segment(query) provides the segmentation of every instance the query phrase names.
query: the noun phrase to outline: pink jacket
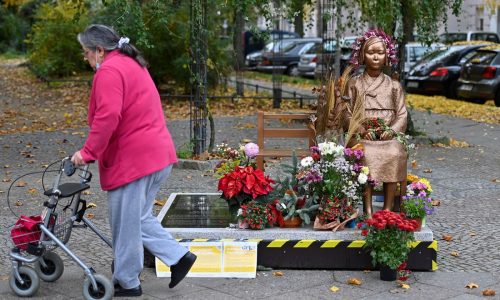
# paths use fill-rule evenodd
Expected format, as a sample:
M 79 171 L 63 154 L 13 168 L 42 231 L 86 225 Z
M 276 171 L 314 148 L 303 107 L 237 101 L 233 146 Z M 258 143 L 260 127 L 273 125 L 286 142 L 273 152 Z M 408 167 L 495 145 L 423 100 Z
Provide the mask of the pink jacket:
M 116 50 L 107 54 L 103 62 L 94 77 L 88 110 L 89 135 L 81 151 L 83 159 L 87 162 L 98 160 L 101 186 L 103 190 L 112 190 L 162 169 L 168 165 L 177 162 L 175 147 L 166 125 L 159 95 L 155 85 L 146 68 L 142 67 L 134 60 Z

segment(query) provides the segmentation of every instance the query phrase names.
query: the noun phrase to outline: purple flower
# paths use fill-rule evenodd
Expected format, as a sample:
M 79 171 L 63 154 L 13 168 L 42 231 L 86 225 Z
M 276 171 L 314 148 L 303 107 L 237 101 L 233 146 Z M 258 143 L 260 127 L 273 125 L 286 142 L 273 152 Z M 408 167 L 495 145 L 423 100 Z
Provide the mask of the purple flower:
M 353 150 L 350 148 L 345 148 L 344 151 L 344 155 L 348 156 L 352 156 L 353 154 Z
M 259 152 L 259 147 L 257 144 L 253 143 L 247 143 L 244 147 L 244 151 L 246 156 L 250 158 L 253 158 L 257 156 Z
M 358 160 L 362 158 L 363 156 L 363 151 L 358 149 L 359 150 L 354 150 L 354 154 Z

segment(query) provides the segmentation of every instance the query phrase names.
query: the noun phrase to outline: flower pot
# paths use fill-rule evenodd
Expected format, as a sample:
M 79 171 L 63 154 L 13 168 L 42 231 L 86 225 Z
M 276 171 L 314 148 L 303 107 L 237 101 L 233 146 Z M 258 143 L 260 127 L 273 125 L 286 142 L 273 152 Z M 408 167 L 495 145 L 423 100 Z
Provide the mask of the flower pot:
M 293 228 L 300 227 L 302 223 L 302 219 L 300 217 L 296 216 L 293 217 L 287 220 L 284 220 L 284 224 L 283 227 L 286 228 Z
M 357 222 L 357 220 L 355 219 L 351 219 L 353 220 L 349 220 L 345 225 L 346 228 L 356 228 Z
M 395 281 L 397 278 L 397 270 L 393 269 L 385 265 L 381 265 L 380 268 L 380 279 L 384 281 Z
M 415 218 L 417 219 L 411 219 L 414 220 L 417 222 L 417 226 L 415 230 L 416 231 L 420 231 L 422 229 L 423 225 L 424 219 L 420 218 Z

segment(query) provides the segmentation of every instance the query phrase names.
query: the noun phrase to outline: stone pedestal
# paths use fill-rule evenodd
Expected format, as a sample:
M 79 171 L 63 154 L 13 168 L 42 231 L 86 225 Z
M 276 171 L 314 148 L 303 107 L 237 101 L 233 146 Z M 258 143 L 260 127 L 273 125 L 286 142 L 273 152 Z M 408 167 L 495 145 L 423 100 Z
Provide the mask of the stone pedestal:
M 365 242 L 360 230 L 354 229 L 347 229 L 337 232 L 313 230 L 312 225 L 299 228 L 271 228 L 263 230 L 247 230 L 225 227 L 229 222 L 229 218 L 224 224 L 225 212 L 216 213 L 211 212 L 220 210 L 221 203 L 218 199 L 220 194 L 172 194 L 162 210 L 158 215 L 158 219 L 164 224 L 171 223 L 179 218 L 180 227 L 165 226 L 168 231 L 176 238 L 186 241 L 243 240 L 251 240 L 258 241 L 258 265 L 280 269 L 371 269 L 371 258 L 363 247 Z M 420 231 L 415 233 L 415 239 L 409 256 L 408 267 L 413 270 L 437 270 L 437 242 L 433 238 L 433 233 L 429 227 L 425 227 Z M 187 225 L 186 220 L 196 219 L 192 227 Z M 203 216 L 210 216 L 214 216 L 217 221 L 203 219 Z M 185 211 L 190 205 L 194 209 L 190 212 Z M 209 224 L 211 228 L 199 226 L 201 224 Z M 185 220 L 180 216 L 186 216 Z

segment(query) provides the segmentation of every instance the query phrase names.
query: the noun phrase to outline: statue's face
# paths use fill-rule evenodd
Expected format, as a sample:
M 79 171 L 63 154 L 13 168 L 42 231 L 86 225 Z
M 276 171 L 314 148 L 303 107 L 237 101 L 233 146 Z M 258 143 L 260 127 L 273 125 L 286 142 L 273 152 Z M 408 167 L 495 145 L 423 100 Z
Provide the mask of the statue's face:
M 364 62 L 367 68 L 369 69 L 376 70 L 380 70 L 384 67 L 386 59 L 386 49 L 384 43 L 381 41 L 377 41 L 366 48 L 364 55 Z

